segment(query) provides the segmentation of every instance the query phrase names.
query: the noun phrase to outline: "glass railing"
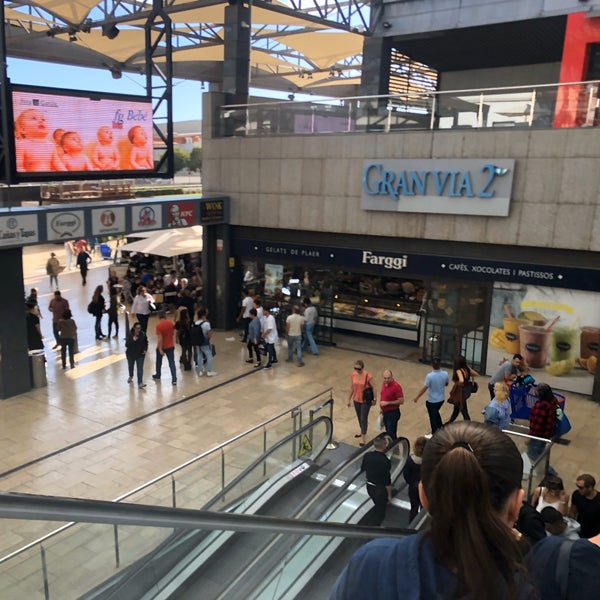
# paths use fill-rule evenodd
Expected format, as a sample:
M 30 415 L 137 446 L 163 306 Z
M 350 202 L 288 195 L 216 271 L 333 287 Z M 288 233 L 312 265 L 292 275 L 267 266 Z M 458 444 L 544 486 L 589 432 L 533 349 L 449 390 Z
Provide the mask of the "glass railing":
M 327 562 L 328 575 L 341 572 L 349 553 L 368 538 L 405 534 L 408 530 L 395 527 L 377 528 L 355 527 L 373 506 L 365 490 L 364 475 L 359 471 L 363 455 L 356 451 L 339 469 L 334 469 L 320 484 L 318 493 L 306 498 L 298 496 L 295 520 L 233 513 L 240 508 L 230 505 L 231 513 L 214 513 L 138 505 L 6 494 L 0 495 L 0 514 L 33 515 L 37 518 L 74 519 L 81 523 L 0 565 L 0 581 L 4 598 L 166 598 L 185 589 L 191 597 L 214 598 L 221 596 L 279 598 L 294 590 L 324 585 L 314 574 Z M 400 478 L 409 450 L 408 442 L 402 438 L 390 452 L 393 485 L 401 488 Z M 324 427 L 331 433 L 329 418 L 322 418 L 314 423 L 313 440 L 323 448 L 328 435 L 319 434 Z M 285 465 L 278 475 L 288 482 L 301 473 L 294 464 L 289 465 L 289 454 L 285 451 L 280 461 Z M 254 501 L 268 504 L 273 493 L 259 485 L 252 494 Z M 151 550 L 176 531 L 180 540 Z M 158 571 L 169 561 L 174 564 L 164 572 L 151 573 L 153 567 Z M 292 449 L 284 442 L 270 454 Z M 232 544 L 229 539 L 239 531 L 246 533 Z M 133 565 L 121 578 L 117 575 L 124 565 Z M 220 580 L 219 590 L 210 586 L 210 580 Z M 182 541 L 186 536 L 193 541 L 193 546 Z M 307 426 L 298 436 L 303 436 L 311 429 Z M 203 591 L 194 597 L 195 589 Z M 277 486 L 277 477 L 270 480 Z
M 147 557 L 173 534 L 173 530 L 165 527 L 153 527 L 151 522 L 142 529 L 117 522 L 112 526 L 75 522 L 29 546 L 0 560 L 0 585 L 3 590 L 11 590 L 11 598 L 35 598 L 41 589 L 45 598 L 62 598 L 77 597 L 114 576 L 143 557 L 142 565 L 149 562 Z M 257 513 L 262 505 L 268 502 L 280 480 L 287 484 L 296 472 L 302 474 L 301 466 L 316 460 L 331 440 L 333 422 L 323 415 L 277 443 L 251 465 L 247 475 L 236 478 L 220 497 L 228 501 L 227 510 L 236 513 Z M 199 547 L 198 553 L 217 550 L 220 544 L 210 538 L 202 544 L 194 540 L 194 545 Z M 195 480 L 194 485 L 202 486 L 201 480 Z M 166 505 L 158 501 L 154 508 Z
M 581 82 L 418 93 L 340 98 L 300 102 L 269 102 L 219 107 L 216 137 L 324 134 L 362 132 L 385 132 L 407 130 L 433 130 L 472 128 L 535 128 L 590 127 L 599 125 L 598 102 L 599 81 Z
M 525 497 L 530 498 L 534 489 L 540 485 L 547 473 L 550 461 L 550 455 L 553 442 L 547 439 L 535 437 L 528 434 L 529 428 L 518 424 L 512 423 L 507 430 L 503 430 L 513 441 L 519 450 L 523 459 L 523 473 L 522 486 L 525 491 Z M 538 453 L 531 453 L 529 447 L 532 441 L 539 442 L 543 449 Z
M 169 585 L 164 582 L 149 585 L 141 579 L 136 582 L 138 588 L 125 597 L 103 586 L 82 594 L 79 590 L 92 588 L 98 579 L 97 568 L 103 557 L 104 542 L 109 542 L 117 523 L 120 529 L 127 531 L 129 544 L 139 552 L 156 529 L 216 532 L 237 532 L 253 535 L 259 540 L 277 535 L 291 541 L 298 537 L 314 536 L 328 540 L 339 538 L 361 542 L 378 537 L 402 536 L 414 532 L 406 529 L 352 526 L 335 523 L 302 521 L 290 519 L 175 509 L 124 504 L 22 495 L 0 494 L 0 513 L 5 514 L 12 511 L 18 516 L 35 515 L 41 519 L 66 520 L 81 520 L 88 529 L 89 536 L 86 542 L 66 547 L 54 542 L 44 547 L 46 582 L 42 584 L 39 576 L 42 570 L 38 556 L 36 561 L 24 557 L 15 568 L 13 581 L 9 581 L 2 572 L 2 599 L 59 598 L 63 600 L 78 598 L 168 598 L 179 582 Z M 208 600 L 218 597 L 210 583 L 210 578 L 217 579 L 230 568 L 224 556 L 214 563 L 207 581 L 201 581 L 201 592 L 196 596 L 189 585 L 187 597 Z M 70 572 L 52 572 L 52 566 L 65 564 L 76 554 L 80 555 L 79 564 Z M 247 587 L 242 597 L 249 598 L 255 588 Z M 326 597 L 327 593 L 321 593 L 310 597 Z M 265 561 L 263 572 L 271 566 Z M 335 568 L 342 570 L 344 561 Z M 273 556 L 274 561 L 282 556 Z
M 333 405 L 332 388 L 326 388 L 321 392 L 210 450 L 134 489 L 116 498 L 113 502 L 133 502 L 167 507 L 200 508 L 222 491 L 259 456 L 265 453 L 279 441 L 313 420 L 315 414 L 332 415 Z M 44 547 L 53 545 L 54 534 L 67 535 L 66 531 L 75 524 L 67 523 L 57 529 L 50 523 L 13 522 L 5 518 L 0 525 L 7 554 L 0 559 L 0 574 L 8 573 L 11 569 L 5 570 L 5 561 L 14 563 L 31 555 L 32 564 L 39 566 Z M 112 552 L 115 565 L 122 562 L 119 552 L 120 532 L 115 532 L 116 551 Z M 28 531 L 50 531 L 45 535 L 30 536 L 31 542 L 25 543 Z M 162 541 L 163 531 L 156 531 L 156 542 Z M 13 576 L 7 575 L 9 583 Z

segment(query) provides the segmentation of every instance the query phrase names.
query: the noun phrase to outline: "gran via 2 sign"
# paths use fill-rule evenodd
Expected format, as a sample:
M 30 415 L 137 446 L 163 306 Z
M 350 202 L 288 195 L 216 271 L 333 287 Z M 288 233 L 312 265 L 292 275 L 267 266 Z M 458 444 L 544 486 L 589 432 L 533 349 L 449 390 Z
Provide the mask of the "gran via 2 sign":
M 364 161 L 361 182 L 362 189 L 361 208 L 365 210 L 465 215 L 496 216 L 508 216 L 512 189 L 515 161 L 511 159 L 376 159 Z

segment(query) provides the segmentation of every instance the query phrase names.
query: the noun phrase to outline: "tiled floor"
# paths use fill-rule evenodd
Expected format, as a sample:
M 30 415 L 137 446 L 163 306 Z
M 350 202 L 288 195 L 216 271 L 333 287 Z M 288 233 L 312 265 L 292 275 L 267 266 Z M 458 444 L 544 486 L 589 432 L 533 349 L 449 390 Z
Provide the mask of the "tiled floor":
M 149 325 L 151 350 L 145 364 L 145 391 L 127 384 L 127 368 L 124 354 L 123 319 L 119 338 L 95 343 L 92 317 L 85 311 L 95 285 L 106 282 L 108 263 L 96 258 L 90 271 L 87 286 L 82 288 L 78 271 L 64 272 L 60 277 L 61 292 L 70 302 L 79 328 L 80 352 L 75 370 L 62 371 L 57 352 L 50 350 L 53 344 L 50 316 L 47 307 L 51 294 L 44 266 L 50 250 L 57 251 L 61 264 L 65 264 L 61 246 L 28 248 L 24 255 L 25 287 L 39 287 L 43 330 L 46 336 L 48 386 L 0 403 L 0 490 L 87 498 L 112 499 L 311 396 L 333 387 L 335 438 L 354 445 L 357 426 L 353 408 L 346 407 L 350 373 L 355 359 L 361 357 L 380 386 L 382 369 L 391 367 L 408 400 L 403 409 L 398 433 L 412 440 L 429 430 L 423 398 L 416 406 L 411 400 L 422 385 L 429 367 L 414 360 L 403 360 L 339 348 L 323 347 L 318 358 L 308 354 L 302 369 L 283 360 L 269 371 L 255 369 L 245 363 L 245 346 L 239 342 L 237 332 L 217 332 L 215 369 L 219 374 L 215 378 L 199 378 L 192 372 L 180 372 L 177 387 L 172 387 L 164 364 L 162 384 L 151 380 L 154 362 L 154 318 Z M 578 472 L 591 472 L 599 479 L 600 440 L 597 434 L 600 406 L 583 397 L 568 393 L 568 413 L 573 425 L 569 445 L 554 447 L 552 463 L 571 490 Z M 0 556 L 33 539 L 52 524 L 0 524 Z M 485 387 L 471 399 L 471 415 L 477 419 L 488 398 Z M 375 434 L 375 411 L 371 412 L 371 433 Z M 443 418 L 449 417 L 450 406 L 443 408 Z

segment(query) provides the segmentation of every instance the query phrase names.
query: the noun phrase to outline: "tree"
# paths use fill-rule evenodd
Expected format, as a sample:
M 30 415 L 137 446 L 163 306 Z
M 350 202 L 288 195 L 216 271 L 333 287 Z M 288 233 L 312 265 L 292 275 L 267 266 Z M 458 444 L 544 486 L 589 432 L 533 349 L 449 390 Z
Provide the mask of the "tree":
M 175 173 L 180 171 L 188 166 L 190 156 L 188 152 L 185 151 L 180 148 L 174 148 L 174 169 Z
M 202 163 L 202 147 L 193 147 L 190 153 L 189 161 L 188 166 L 191 171 L 201 171 Z

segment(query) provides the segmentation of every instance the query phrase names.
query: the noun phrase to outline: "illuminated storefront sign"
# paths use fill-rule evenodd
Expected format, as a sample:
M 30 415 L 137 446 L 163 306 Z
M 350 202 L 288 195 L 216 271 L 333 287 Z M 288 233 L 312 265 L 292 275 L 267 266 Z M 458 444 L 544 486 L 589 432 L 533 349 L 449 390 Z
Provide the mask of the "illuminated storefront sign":
M 361 208 L 365 210 L 422 213 L 493 216 L 508 216 L 511 196 L 515 161 L 511 159 L 496 159 L 388 160 L 366 160 L 363 164 L 361 184 L 362 188 Z

